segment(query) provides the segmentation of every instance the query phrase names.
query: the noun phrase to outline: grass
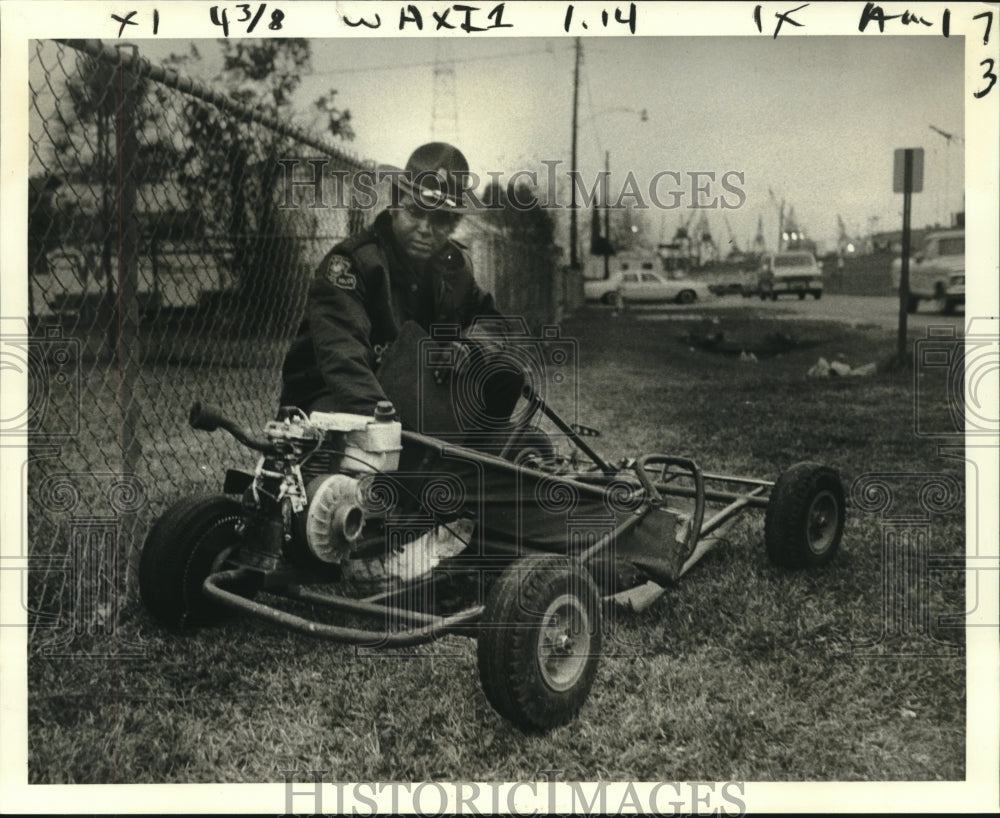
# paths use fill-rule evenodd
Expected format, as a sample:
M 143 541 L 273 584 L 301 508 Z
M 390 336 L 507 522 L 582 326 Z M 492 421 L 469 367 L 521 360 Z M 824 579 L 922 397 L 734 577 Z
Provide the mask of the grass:
M 185 638 L 164 631 L 133 605 L 123 612 L 119 639 L 144 647 L 144 657 L 129 660 L 59 659 L 32 653 L 29 663 L 29 780 L 35 783 L 243 782 L 282 781 L 282 770 L 328 770 L 326 780 L 540 780 L 542 770 L 559 769 L 563 780 L 956 780 L 964 777 L 965 685 L 962 633 L 932 625 L 929 635 L 909 630 L 861 655 L 856 645 L 878 639 L 883 629 L 881 522 L 855 508 L 849 515 L 841 552 L 831 566 L 816 572 L 789 572 L 770 566 L 764 552 L 762 514 L 746 514 L 707 557 L 652 607 L 640 613 L 617 612 L 592 694 L 576 722 L 543 736 L 525 736 L 495 715 L 478 685 L 474 641 L 457 637 L 400 652 L 367 654 L 239 619 Z M 894 349 L 892 333 L 808 322 L 751 321 L 739 310 L 716 312 L 721 324 L 676 321 L 644 322 L 593 308 L 563 323 L 563 335 L 579 341 L 580 421 L 603 431 L 596 448 L 612 458 L 659 450 L 693 457 L 707 470 L 774 478 L 792 463 L 810 458 L 839 468 L 847 487 L 863 473 L 950 473 L 962 482 L 962 462 L 937 458 L 935 443 L 913 435 L 913 380 L 908 375 L 878 374 L 871 378 L 808 380 L 804 372 L 821 355 L 858 364 L 885 358 Z M 714 327 L 731 337 L 781 331 L 816 345 L 753 364 L 692 348 L 678 339 L 693 329 Z M 964 611 L 962 574 L 931 573 L 923 598 L 934 616 Z M 960 508 L 929 520 L 931 553 L 963 554 L 964 516 Z M 922 410 L 944 423 L 948 415 L 943 393 L 924 390 Z M 185 393 L 220 373 L 170 373 Z M 201 454 L 179 459 L 203 482 Z

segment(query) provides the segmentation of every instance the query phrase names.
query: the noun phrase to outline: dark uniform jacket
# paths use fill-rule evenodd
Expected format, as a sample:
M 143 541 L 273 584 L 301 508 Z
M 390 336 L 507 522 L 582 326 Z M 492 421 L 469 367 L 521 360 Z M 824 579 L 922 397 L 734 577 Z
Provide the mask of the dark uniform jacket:
M 431 324 L 457 324 L 466 328 L 477 315 L 499 315 L 492 297 L 476 285 L 470 258 L 462 245 L 451 240 L 440 253 L 426 261 L 421 272 L 398 246 L 392 232 L 391 213 L 382 211 L 369 229 L 340 243 L 323 259 L 309 288 L 305 315 L 283 363 L 280 406 L 296 406 L 308 412 L 315 410 L 371 414 L 377 402 L 386 398 L 375 374 L 379 355 L 397 336 L 403 322 L 414 321 L 429 333 Z

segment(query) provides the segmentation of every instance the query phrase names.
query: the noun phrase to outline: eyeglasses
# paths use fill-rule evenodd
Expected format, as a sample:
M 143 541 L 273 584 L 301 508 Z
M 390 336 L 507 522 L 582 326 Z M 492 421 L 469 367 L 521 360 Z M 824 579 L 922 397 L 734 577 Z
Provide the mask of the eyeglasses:
M 453 229 L 461 219 L 461 214 L 441 209 L 430 209 L 419 205 L 411 198 L 401 204 L 402 209 L 406 212 L 409 217 L 416 221 L 427 220 L 430 227 L 438 230 Z

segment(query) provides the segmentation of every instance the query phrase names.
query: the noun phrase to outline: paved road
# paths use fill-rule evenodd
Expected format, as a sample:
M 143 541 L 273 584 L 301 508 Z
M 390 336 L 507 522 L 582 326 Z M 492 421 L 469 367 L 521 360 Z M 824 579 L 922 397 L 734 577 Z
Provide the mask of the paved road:
M 835 295 L 826 294 L 819 300 L 808 298 L 801 301 L 794 298 L 781 298 L 776 302 L 746 299 L 734 295 L 715 298 L 687 307 L 669 304 L 645 305 L 629 305 L 628 312 L 635 314 L 638 320 L 662 320 L 723 309 L 743 309 L 768 318 L 835 320 L 856 325 L 866 325 L 894 329 L 898 326 L 898 300 L 892 297 Z M 908 329 L 923 332 L 927 326 L 954 326 L 960 333 L 966 321 L 961 307 L 953 316 L 942 315 L 930 302 L 922 302 L 918 312 L 908 316 Z

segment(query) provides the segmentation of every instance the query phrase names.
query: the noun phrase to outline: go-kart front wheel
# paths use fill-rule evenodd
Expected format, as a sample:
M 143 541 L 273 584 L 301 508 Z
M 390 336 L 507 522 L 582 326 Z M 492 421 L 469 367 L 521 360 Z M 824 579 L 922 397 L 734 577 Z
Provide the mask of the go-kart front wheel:
M 196 495 L 181 500 L 170 506 L 156 522 L 144 542 L 139 565 L 139 589 L 143 604 L 160 623 L 173 628 L 193 627 L 215 621 L 221 612 L 203 593 L 202 588 L 205 579 L 214 572 L 221 570 L 227 558 L 240 543 L 235 529 L 241 517 L 240 505 L 236 500 L 222 495 Z M 241 587 L 240 592 L 249 595 L 253 589 Z
M 599 593 L 587 569 L 579 563 L 557 555 L 521 558 L 508 567 L 490 590 L 480 628 L 477 653 L 480 679 L 488 701 L 502 715 L 524 731 L 543 731 L 571 722 L 585 703 L 596 675 L 601 649 L 601 613 Z
M 845 501 L 843 487 L 839 476 L 833 468 L 807 462 L 795 465 L 781 475 L 773 488 L 765 517 L 765 543 L 768 555 L 773 563 L 788 568 L 816 567 L 829 563 L 835 556 L 843 533 L 845 514 Z

